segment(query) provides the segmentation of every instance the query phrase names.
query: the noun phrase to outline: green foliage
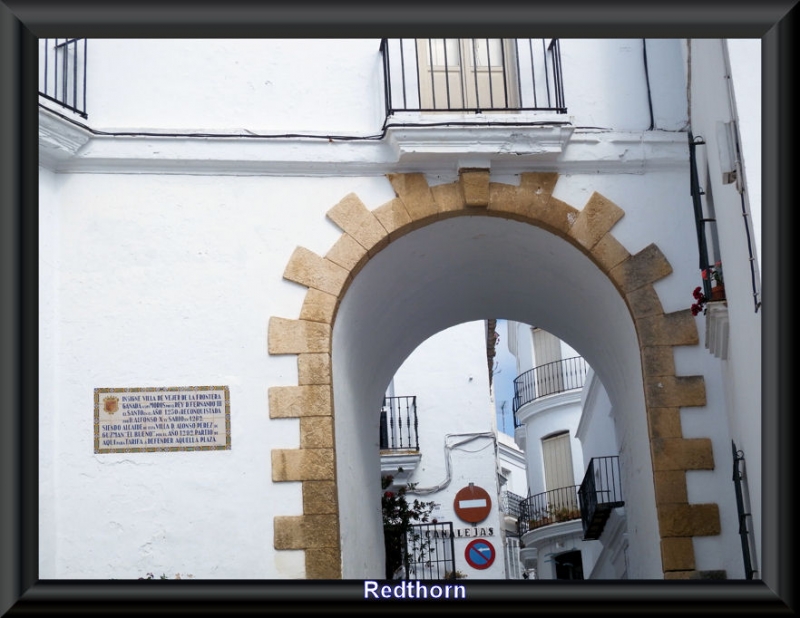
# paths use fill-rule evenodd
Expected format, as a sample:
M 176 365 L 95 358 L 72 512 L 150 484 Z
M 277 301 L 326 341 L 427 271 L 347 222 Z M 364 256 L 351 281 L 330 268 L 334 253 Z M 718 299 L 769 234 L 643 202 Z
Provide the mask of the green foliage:
M 381 480 L 383 493 L 381 498 L 386 556 L 386 578 L 391 579 L 398 568 L 404 565 L 404 546 L 406 533 L 412 530 L 413 525 L 419 523 L 428 523 L 430 514 L 436 504 L 432 501 L 425 502 L 415 498 L 411 503 L 406 497 L 407 492 L 414 489 L 415 484 L 409 484 L 400 487 L 395 491 L 389 490 L 393 481 L 393 475 L 384 475 Z

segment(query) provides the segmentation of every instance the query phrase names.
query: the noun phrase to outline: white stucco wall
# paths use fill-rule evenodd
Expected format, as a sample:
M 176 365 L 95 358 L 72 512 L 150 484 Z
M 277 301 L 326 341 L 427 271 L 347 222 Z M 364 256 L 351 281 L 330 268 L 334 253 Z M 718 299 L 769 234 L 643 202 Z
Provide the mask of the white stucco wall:
M 379 39 L 150 39 L 143 45 L 140 39 L 89 39 L 89 76 L 87 102 L 93 126 L 123 130 L 154 128 L 188 130 L 296 132 L 370 132 L 383 121 L 381 91 L 374 86 L 380 81 Z M 325 91 L 324 99 L 317 95 Z
M 172 129 L 179 131 L 251 132 L 372 135 L 379 132 L 385 116 L 379 39 L 121 39 L 89 39 L 86 101 L 92 127 L 109 131 Z M 561 39 L 562 64 L 568 68 L 563 77 L 568 114 L 577 126 L 629 131 L 646 130 L 651 124 L 642 39 Z M 678 130 L 685 124 L 686 108 L 681 84 L 683 77 L 675 56 L 680 54 L 679 40 L 646 40 L 651 94 L 657 129 Z M 607 75 L 614 76 L 614 88 L 608 88 Z
M 54 321 L 42 321 L 42 360 L 52 359 L 42 376 L 42 392 L 51 405 L 43 408 L 43 437 L 53 427 L 53 449 L 42 449 L 43 472 L 53 476 L 52 500 L 43 500 L 43 507 L 57 514 L 54 528 L 43 527 L 44 537 L 55 541 L 42 565 L 42 577 L 124 578 L 142 576 L 147 572 L 190 573 L 197 577 L 303 577 L 302 552 L 273 552 L 271 518 L 301 512 L 299 483 L 269 483 L 270 449 L 298 447 L 297 421 L 268 419 L 267 386 L 297 383 L 295 358 L 266 355 L 266 331 L 269 315 L 297 316 L 305 288 L 282 281 L 282 272 L 300 236 L 307 247 L 321 251 L 337 237 L 324 212 L 353 186 L 353 180 L 320 179 L 214 178 L 169 176 L 77 175 L 59 180 L 58 201 L 43 199 L 40 213 L 52 242 L 42 243 L 42 263 L 53 272 L 40 298 Z M 93 454 L 91 417 L 94 387 L 151 387 L 225 384 L 230 387 L 232 450 L 216 452 Z M 304 217 L 288 217 L 283 213 L 299 199 L 303 203 Z M 255 490 L 266 481 L 270 491 Z
M 729 42 L 734 101 L 729 91 L 723 41 L 714 39 L 692 41 L 692 96 L 692 126 L 695 134 L 703 136 L 708 144 L 698 149 L 698 171 L 709 170 L 706 190 L 713 198 L 716 212 L 728 305 L 729 331 L 728 356 L 716 370 L 721 372 L 726 386 L 725 392 L 711 392 L 708 409 L 716 411 L 720 423 L 730 426 L 730 436 L 745 456 L 747 483 L 750 494 L 749 511 L 752 515 L 751 526 L 758 555 L 761 546 L 762 498 L 761 485 L 762 409 L 761 366 L 761 312 L 755 308 L 754 295 L 761 301 L 760 266 L 760 209 L 761 181 L 760 166 L 761 88 L 752 86 L 760 84 L 760 42 L 744 40 Z M 722 184 L 716 129 L 718 122 L 728 122 L 739 111 L 738 121 L 744 167 L 743 194 L 738 193 L 736 183 Z M 715 456 L 727 467 L 732 466 L 731 440 L 716 439 L 714 443 Z M 685 412 L 682 416 L 691 430 L 695 417 Z M 755 289 L 750 265 L 755 257 Z M 729 481 L 729 494 L 733 494 L 732 481 Z M 748 219 L 752 219 L 752 228 L 746 227 Z M 753 251 L 747 250 L 748 237 Z M 743 216 L 743 206 L 749 217 Z M 700 327 L 701 338 L 706 334 Z
M 575 126 L 623 130 L 647 130 L 651 124 L 645 68 L 644 44 L 646 50 L 655 128 L 663 130 L 680 130 L 686 121 L 685 99 L 681 96 L 683 88 L 683 76 L 675 61 L 679 59 L 681 45 L 675 40 L 629 39 L 620 40 L 602 39 L 564 39 L 560 42 L 563 65 L 572 67 L 580 65 L 581 70 L 564 72 L 564 89 L 568 104 L 568 113 L 575 118 Z M 608 76 L 612 76 L 615 87 L 608 89 Z
M 59 252 L 58 177 L 40 166 L 39 171 L 39 339 L 39 449 L 39 544 L 48 549 L 40 553 L 40 577 L 56 574 L 57 554 L 50 549 L 56 546 L 58 526 L 56 490 L 58 468 L 54 454 L 58 446 L 58 431 L 57 416 L 53 413 L 57 402 L 57 379 L 60 362 L 58 351 L 58 298 L 56 293 L 59 277 L 58 258 Z
M 506 490 L 524 497 L 527 495 L 527 476 L 526 474 L 527 466 L 524 452 L 520 450 L 512 438 L 506 434 L 498 432 L 498 441 L 500 445 L 499 458 L 499 462 L 501 466 L 509 471 Z
M 592 457 L 600 457 L 618 454 L 619 449 L 616 443 L 616 430 L 613 412 L 608 395 L 592 369 L 587 372 L 585 385 L 581 393 L 581 406 L 582 412 L 580 421 L 576 431 L 576 436 L 580 442 L 583 456 L 583 466 L 585 471 Z

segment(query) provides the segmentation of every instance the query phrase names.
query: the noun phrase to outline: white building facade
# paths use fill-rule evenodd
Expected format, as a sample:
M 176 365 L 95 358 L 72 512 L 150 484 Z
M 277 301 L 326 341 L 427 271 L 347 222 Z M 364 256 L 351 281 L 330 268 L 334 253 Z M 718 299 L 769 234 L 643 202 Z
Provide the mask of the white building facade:
M 431 336 L 460 323 L 497 317 L 539 326 L 567 343 L 595 370 L 613 411 L 627 522 L 627 579 L 744 578 L 737 505 L 730 476 L 732 440 L 746 457 L 755 571 L 760 563 L 760 287 L 758 241 L 757 109 L 747 108 L 747 121 L 723 129 L 745 106 L 724 76 L 757 70 L 758 43 L 667 39 L 504 41 L 462 49 L 441 41 L 317 40 L 89 40 L 85 50 L 41 40 L 43 94 L 45 57 L 79 61 L 67 84 L 87 93 L 60 105 L 55 92 L 40 96 L 39 239 L 40 577 L 45 578 L 133 578 L 157 571 L 223 579 L 361 579 L 381 576 L 379 408 L 387 386 L 408 355 Z M 215 448 L 130 443 L 108 435 L 105 397 L 207 393 L 224 397 L 224 418 L 211 428 Z M 696 165 L 705 182 L 704 209 L 712 192 L 717 221 L 707 257 L 699 255 L 689 132 L 706 140 Z M 699 264 L 722 261 L 728 298 L 697 317 L 691 314 L 692 290 L 701 283 Z M 447 435 L 489 431 L 448 409 L 440 415 Z M 717 135 L 734 136 L 734 167 L 721 170 Z M 461 85 L 447 100 L 432 94 L 449 76 Z M 492 60 L 510 55 L 521 61 L 498 73 Z M 425 94 L 412 74 L 418 67 L 432 87 Z M 102 439 L 124 441 L 101 453 Z M 575 481 L 587 463 L 577 458 Z
M 384 405 L 386 429 L 380 445 L 382 474 L 392 476 L 395 484 L 390 489 L 410 484 L 414 487 L 406 495 L 408 501 L 418 500 L 435 503 L 429 520 L 414 531 L 425 540 L 423 559 L 411 575 L 415 578 L 440 579 L 453 572 L 471 579 L 510 579 L 518 569 L 517 546 L 507 542 L 505 523 L 509 482 L 524 480 L 524 459 L 511 442 L 497 431 L 489 368 L 487 364 L 487 342 L 492 341 L 487 321 L 475 321 L 451 327 L 429 338 L 406 359 L 392 379 Z M 461 509 L 463 500 L 481 502 L 478 507 Z M 465 497 L 470 486 L 475 487 L 475 497 Z M 480 550 L 486 552 L 486 560 L 480 560 Z M 409 543 L 411 559 L 415 543 Z

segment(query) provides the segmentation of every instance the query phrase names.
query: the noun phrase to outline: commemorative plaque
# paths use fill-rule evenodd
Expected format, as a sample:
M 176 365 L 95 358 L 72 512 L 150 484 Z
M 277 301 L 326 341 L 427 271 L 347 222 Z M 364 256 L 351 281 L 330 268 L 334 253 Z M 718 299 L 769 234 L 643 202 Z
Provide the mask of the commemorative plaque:
M 94 452 L 99 454 L 114 453 L 229 450 L 231 446 L 229 390 L 227 386 L 193 386 L 188 387 L 134 388 L 95 388 L 94 393 Z

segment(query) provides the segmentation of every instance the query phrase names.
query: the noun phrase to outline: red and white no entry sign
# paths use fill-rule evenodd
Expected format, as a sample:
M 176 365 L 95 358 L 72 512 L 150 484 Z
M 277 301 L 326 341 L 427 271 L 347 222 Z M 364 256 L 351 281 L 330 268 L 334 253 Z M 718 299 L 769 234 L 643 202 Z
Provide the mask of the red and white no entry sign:
M 454 509 L 457 516 L 461 519 L 470 523 L 477 523 L 482 521 L 487 518 L 491 510 L 492 504 L 491 498 L 487 491 L 482 488 L 470 483 L 469 486 L 463 488 L 457 492 L 454 501 Z

